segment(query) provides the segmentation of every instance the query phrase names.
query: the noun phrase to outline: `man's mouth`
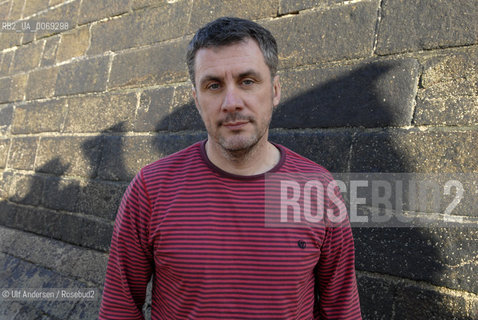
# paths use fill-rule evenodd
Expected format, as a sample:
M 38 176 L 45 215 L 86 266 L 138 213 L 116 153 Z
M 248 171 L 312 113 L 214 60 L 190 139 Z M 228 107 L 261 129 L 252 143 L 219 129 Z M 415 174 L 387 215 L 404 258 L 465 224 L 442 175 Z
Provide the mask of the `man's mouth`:
M 244 120 L 239 120 L 241 121 L 225 122 L 222 125 L 227 128 L 231 130 L 237 130 L 242 128 L 250 121 Z

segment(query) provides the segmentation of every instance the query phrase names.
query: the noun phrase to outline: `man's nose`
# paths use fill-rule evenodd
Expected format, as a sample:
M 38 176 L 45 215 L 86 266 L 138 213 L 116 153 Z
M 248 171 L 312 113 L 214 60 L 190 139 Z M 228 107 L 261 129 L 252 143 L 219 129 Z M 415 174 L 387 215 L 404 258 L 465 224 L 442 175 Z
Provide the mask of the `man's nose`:
M 233 87 L 230 87 L 226 90 L 222 106 L 223 111 L 232 112 L 237 111 L 243 108 L 243 102 L 237 88 Z

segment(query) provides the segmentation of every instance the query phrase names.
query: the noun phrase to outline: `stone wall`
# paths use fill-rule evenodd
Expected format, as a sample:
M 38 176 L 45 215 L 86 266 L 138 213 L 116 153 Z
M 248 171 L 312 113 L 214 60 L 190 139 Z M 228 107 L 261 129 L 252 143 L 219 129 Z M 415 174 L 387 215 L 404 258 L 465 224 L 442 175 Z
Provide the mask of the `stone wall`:
M 195 30 L 215 17 L 231 15 L 252 19 L 270 29 L 279 41 L 283 99 L 273 118 L 271 138 L 323 165 L 333 172 L 478 173 L 478 4 L 476 0 L 352 0 L 263 0 L 259 1 L 201 0 L 0 0 L 0 21 L 57 21 L 68 22 L 68 30 L 45 32 L 0 32 L 0 288 L 97 288 L 101 290 L 114 217 L 123 192 L 137 170 L 147 164 L 205 137 L 204 129 L 192 102 L 185 60 L 185 48 Z M 364 319 L 478 319 L 478 230 L 476 225 L 477 209 L 472 207 L 453 213 L 469 222 L 450 228 L 354 228 L 358 281 Z M 94 301 L 1 302 L 0 314 L 1 319 L 94 319 L 100 302 Z

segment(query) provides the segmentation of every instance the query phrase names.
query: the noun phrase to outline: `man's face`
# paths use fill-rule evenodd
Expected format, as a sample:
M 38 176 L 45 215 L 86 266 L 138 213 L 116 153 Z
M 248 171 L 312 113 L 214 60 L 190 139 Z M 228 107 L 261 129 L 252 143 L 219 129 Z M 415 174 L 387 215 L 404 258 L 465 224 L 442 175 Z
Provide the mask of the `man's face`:
M 267 141 L 268 131 L 273 109 L 280 101 L 280 87 L 277 75 L 272 82 L 269 69 L 265 62 L 262 52 L 254 40 L 248 40 L 227 46 L 203 48 L 196 53 L 195 62 L 195 80 L 196 86 L 193 90 L 194 100 L 208 132 L 209 140 L 227 151 L 231 152 L 251 149 L 260 141 Z

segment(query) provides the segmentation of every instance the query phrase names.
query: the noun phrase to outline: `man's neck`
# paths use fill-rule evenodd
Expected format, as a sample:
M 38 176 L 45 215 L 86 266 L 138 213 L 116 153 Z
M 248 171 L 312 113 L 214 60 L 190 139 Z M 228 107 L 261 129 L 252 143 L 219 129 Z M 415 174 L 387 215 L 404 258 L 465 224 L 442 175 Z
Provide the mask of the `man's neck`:
M 205 147 L 207 156 L 212 163 L 221 169 L 232 174 L 247 176 L 261 174 L 270 170 L 279 162 L 280 156 L 280 151 L 272 144 L 266 140 L 264 141 L 260 141 L 250 149 L 238 151 L 233 153 L 223 149 L 221 146 L 208 139 Z

